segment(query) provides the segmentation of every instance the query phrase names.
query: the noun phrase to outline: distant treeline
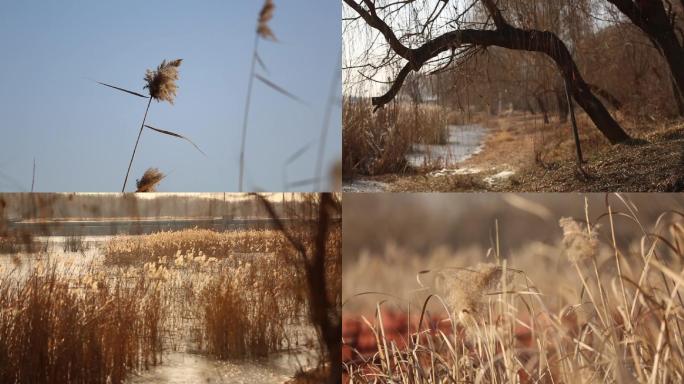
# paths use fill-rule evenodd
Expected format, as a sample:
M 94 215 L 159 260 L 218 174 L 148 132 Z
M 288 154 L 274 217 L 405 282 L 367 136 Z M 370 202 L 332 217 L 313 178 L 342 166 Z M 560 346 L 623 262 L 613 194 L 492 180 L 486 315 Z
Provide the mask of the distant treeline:
M 148 195 L 122 194 L 41 193 L 32 194 L 20 193 L 0 193 L 0 219 L 8 220 L 57 219 L 97 218 L 164 217 L 204 218 L 210 217 L 245 218 L 264 218 L 269 216 L 255 196 L 232 194 L 160 194 L 151 199 Z M 299 216 L 307 213 L 308 207 L 315 199 L 314 195 L 271 194 L 270 196 L 277 213 L 283 217 Z

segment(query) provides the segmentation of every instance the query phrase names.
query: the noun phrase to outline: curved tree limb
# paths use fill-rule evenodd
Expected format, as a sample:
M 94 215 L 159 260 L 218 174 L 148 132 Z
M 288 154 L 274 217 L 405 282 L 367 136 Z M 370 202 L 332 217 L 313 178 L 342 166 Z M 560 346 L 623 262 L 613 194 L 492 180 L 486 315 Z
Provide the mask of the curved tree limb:
M 552 32 L 517 28 L 507 23 L 492 0 L 481 0 L 494 20 L 498 28 L 491 30 L 463 29 L 447 32 L 430 40 L 416 48 L 408 48 L 401 43 L 388 25 L 374 12 L 374 6 L 367 12 L 354 0 L 343 0 L 346 4 L 359 13 L 366 23 L 383 34 L 394 51 L 408 61 L 402 69 L 387 93 L 371 100 L 377 109 L 392 100 L 401 88 L 405 79 L 411 71 L 418 71 L 427 61 L 448 50 L 467 44 L 484 47 L 495 46 L 516 50 L 544 53 L 555 62 L 563 77 L 567 81 L 570 92 L 579 105 L 585 110 L 597 127 L 612 144 L 628 141 L 630 137 L 612 117 L 584 80 L 571 54 L 564 42 Z M 373 4 L 368 0 L 362 0 L 367 4 Z

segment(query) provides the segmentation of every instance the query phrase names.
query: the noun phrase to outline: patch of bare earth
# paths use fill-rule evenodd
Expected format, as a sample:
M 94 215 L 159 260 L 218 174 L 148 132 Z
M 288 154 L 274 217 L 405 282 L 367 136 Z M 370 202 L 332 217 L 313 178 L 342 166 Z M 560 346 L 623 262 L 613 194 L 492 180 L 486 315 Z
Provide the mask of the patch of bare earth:
M 675 192 L 684 191 L 684 124 L 680 123 L 672 124 L 640 137 L 645 141 L 638 144 L 606 146 L 587 158 L 583 168 L 587 175 L 586 178 L 578 172 L 575 158 L 567 158 L 555 160 L 547 164 L 526 169 L 517 176 L 511 186 L 512 190 L 565 192 L 566 191 L 606 192 L 610 191 L 631 192 Z

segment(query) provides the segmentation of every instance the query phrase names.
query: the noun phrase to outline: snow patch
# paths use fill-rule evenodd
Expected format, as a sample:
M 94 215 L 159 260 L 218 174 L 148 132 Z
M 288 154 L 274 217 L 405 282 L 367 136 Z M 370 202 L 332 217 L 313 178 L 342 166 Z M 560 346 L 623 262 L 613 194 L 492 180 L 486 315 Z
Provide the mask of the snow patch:
M 465 167 L 463 168 L 457 168 L 453 169 L 443 168 L 444 169 L 434 171 L 429 173 L 428 176 L 433 177 L 439 177 L 459 175 L 463 175 L 476 174 L 482 172 L 482 170 L 478 168 Z
M 500 172 L 496 174 L 485 178 L 484 181 L 485 182 L 491 185 L 495 184 L 499 182 L 504 181 L 508 179 L 515 174 L 515 171 L 506 170 Z

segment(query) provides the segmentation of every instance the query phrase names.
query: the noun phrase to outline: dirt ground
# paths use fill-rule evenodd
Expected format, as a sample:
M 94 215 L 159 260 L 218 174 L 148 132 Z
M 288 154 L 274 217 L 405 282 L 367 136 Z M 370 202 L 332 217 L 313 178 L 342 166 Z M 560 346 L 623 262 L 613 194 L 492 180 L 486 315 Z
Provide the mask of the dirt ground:
M 463 192 L 470 191 L 525 192 L 673 192 L 684 191 L 684 121 L 635 123 L 621 120 L 622 125 L 636 139 L 634 144 L 610 145 L 585 115 L 578 116 L 584 162 L 581 173 L 577 166 L 574 143 L 569 123 L 552 122 L 545 125 L 539 115 L 514 114 L 483 122 L 489 130 L 483 150 L 464 162 L 457 169 L 423 170 L 408 174 L 392 174 L 364 178 L 362 183 L 371 183 L 393 192 Z

